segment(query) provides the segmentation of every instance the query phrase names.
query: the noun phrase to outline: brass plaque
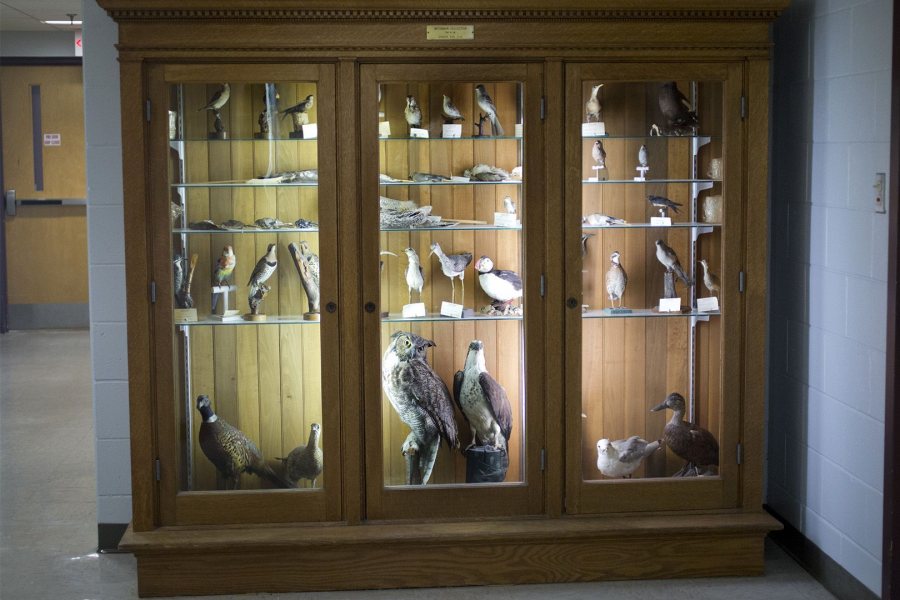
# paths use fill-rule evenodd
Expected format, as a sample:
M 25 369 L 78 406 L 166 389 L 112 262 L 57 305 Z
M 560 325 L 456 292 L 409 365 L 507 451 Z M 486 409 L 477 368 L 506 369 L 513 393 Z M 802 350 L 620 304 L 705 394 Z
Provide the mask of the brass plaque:
M 474 39 L 474 25 L 428 25 L 426 28 L 426 36 L 427 40 L 470 40 Z

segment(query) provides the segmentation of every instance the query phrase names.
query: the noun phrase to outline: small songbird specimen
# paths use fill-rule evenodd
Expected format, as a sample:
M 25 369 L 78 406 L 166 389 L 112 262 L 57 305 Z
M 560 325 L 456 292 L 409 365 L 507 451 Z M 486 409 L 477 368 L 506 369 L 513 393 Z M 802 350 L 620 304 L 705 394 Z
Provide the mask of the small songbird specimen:
M 409 299 L 410 304 L 413 290 L 418 291 L 420 302 L 422 290 L 424 286 L 424 270 L 420 264 L 420 260 L 415 250 L 411 246 L 404 249 L 409 261 L 405 276 L 408 287 Z
M 660 447 L 660 441 L 648 442 L 638 436 L 632 436 L 626 439 L 613 441 L 605 438 L 597 441 L 597 468 L 604 475 L 615 478 L 630 478 L 633 473 L 641 464 L 644 459 Z
M 595 160 L 597 169 L 602 169 L 606 168 L 605 164 L 606 154 L 601 140 L 595 140 L 592 150 L 592 158 Z
M 582 257 L 583 259 L 587 254 L 588 250 L 587 243 L 590 238 L 595 236 L 595 234 L 589 233 L 582 233 L 581 237 Z
M 504 206 L 507 214 L 516 214 L 516 208 L 515 204 L 510 196 L 506 196 L 503 200 Z
M 620 262 L 620 252 L 614 251 L 610 256 L 610 267 L 606 274 L 605 281 L 607 293 L 611 302 L 613 308 L 616 308 L 616 300 L 619 300 L 619 308 L 622 308 L 622 299 L 628 282 L 627 275 Z
M 422 118 L 421 111 L 415 99 L 412 95 L 408 95 L 406 98 L 405 118 L 408 124 L 412 128 L 420 128 Z
M 442 114 L 449 125 L 457 121 L 464 121 L 464 118 L 459 110 L 453 102 L 451 98 L 446 95 L 443 95 L 442 108 Z
M 236 263 L 236 258 L 232 246 L 226 245 L 223 250 L 222 256 L 218 260 L 214 269 L 213 278 L 214 285 L 221 286 L 233 273 Z
M 692 279 L 688 278 L 682 267 L 675 251 L 661 240 L 656 240 L 656 256 L 660 263 L 668 269 L 674 272 L 683 282 L 687 286 L 691 286 L 695 283 Z
M 486 370 L 483 341 L 473 340 L 469 345 L 463 370 L 457 371 L 454 377 L 454 399 L 471 427 L 472 440 L 466 450 L 476 445 L 487 446 L 506 452 L 512 428 L 512 409 L 506 392 L 500 385 Z
M 667 120 L 670 127 L 679 128 L 692 127 L 697 126 L 698 122 L 696 113 L 691 110 L 691 104 L 678 88 L 675 82 L 671 81 L 662 85 L 659 91 L 658 99 L 660 109 L 663 115 Z
M 648 203 L 654 207 L 666 211 L 670 209 L 677 214 L 679 213 L 678 207 L 682 206 L 682 204 L 673 201 L 665 197 L 653 195 L 648 195 Z
M 489 119 L 491 123 L 491 127 L 492 135 L 497 136 L 504 136 L 504 131 L 499 122 L 496 107 L 493 101 L 486 91 L 482 84 L 477 84 L 475 88 L 476 101 L 481 109 Z
M 321 427 L 318 423 L 312 423 L 307 444 L 296 447 L 284 458 L 276 457 L 284 466 L 286 479 L 297 485 L 300 479 L 306 479 L 311 481 L 310 487 L 315 487 L 316 480 L 323 470 L 323 453 L 319 445 L 320 441 Z
M 214 112 L 220 111 L 228 101 L 230 97 L 230 84 L 224 83 L 220 89 L 216 91 L 210 99 L 208 104 L 198 110 L 198 112 L 205 110 L 210 110 Z
M 208 396 L 200 395 L 197 399 L 197 408 L 204 419 L 199 429 L 199 444 L 204 454 L 225 479 L 225 489 L 240 489 L 240 473 L 251 473 L 268 480 L 278 487 L 289 488 L 294 486 L 274 472 L 266 462 L 256 444 L 238 429 L 218 417 L 213 410 Z
M 258 288 L 270 278 L 277 268 L 277 248 L 276 244 L 272 243 L 267 246 L 267 252 L 258 261 L 249 279 L 248 284 L 250 291 L 250 295 L 254 294 Z
M 479 273 L 479 283 L 484 292 L 493 300 L 492 304 L 493 308 L 502 314 L 507 314 L 513 301 L 523 296 L 523 284 L 520 276 L 513 271 L 496 269 L 491 259 L 483 255 L 475 264 L 475 268 Z
M 601 121 L 601 105 L 598 99 L 598 91 L 603 85 L 602 83 L 597 85 L 592 86 L 591 95 L 585 105 L 587 122 L 597 122 Z
M 409 332 L 397 331 L 392 336 L 382 360 L 382 382 L 384 391 L 399 417 L 411 430 L 402 446 L 402 452 L 407 458 L 407 484 L 427 484 L 443 438 L 451 449 L 459 448 L 458 435 L 453 406 L 449 391 L 443 381 L 428 363 L 425 354 L 426 345 L 434 343 Z
M 708 262 L 704 259 L 698 261 L 702 266 L 704 271 L 703 280 L 704 285 L 711 294 L 718 296 L 720 289 L 720 278 L 709 270 Z
M 673 416 L 664 429 L 663 439 L 665 444 L 677 455 L 685 460 L 687 464 L 674 476 L 699 475 L 714 472 L 718 469 L 719 459 L 719 448 L 715 437 L 708 431 L 693 424 L 684 421 L 685 407 L 685 399 L 680 393 L 670 393 L 664 402 L 650 409 L 654 412 L 667 409 L 673 410 Z
M 429 257 L 433 255 L 437 255 L 444 275 L 450 278 L 452 291 L 452 302 L 455 303 L 455 289 L 454 278 L 459 278 L 462 286 L 461 303 L 464 304 L 464 277 L 466 269 L 473 259 L 473 255 L 468 252 L 457 254 L 448 255 L 443 252 L 438 242 L 431 243 L 431 250 Z
M 646 145 L 641 145 L 639 149 L 638 157 L 638 161 L 640 166 L 645 168 L 649 166 L 648 161 L 648 153 Z
M 283 118 L 288 115 L 303 113 L 305 113 L 314 106 L 314 94 L 309 94 L 304 100 L 292 106 L 281 111 L 282 117 Z

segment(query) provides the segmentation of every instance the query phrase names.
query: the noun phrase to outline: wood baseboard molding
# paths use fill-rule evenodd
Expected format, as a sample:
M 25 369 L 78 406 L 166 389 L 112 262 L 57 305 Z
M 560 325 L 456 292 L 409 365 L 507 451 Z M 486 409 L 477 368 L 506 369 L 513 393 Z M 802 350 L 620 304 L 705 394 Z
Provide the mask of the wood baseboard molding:
M 830 592 L 840 600 L 879 600 L 879 597 L 807 538 L 798 530 L 770 507 L 764 506 L 766 510 L 782 524 L 783 529 L 771 533 L 770 538 L 783 549 Z
M 764 567 L 763 546 L 765 535 L 779 524 L 763 512 L 704 515 L 584 517 L 506 521 L 475 521 L 432 523 L 368 523 L 360 526 L 328 525 L 305 525 L 211 528 L 166 527 L 148 532 L 127 531 L 120 548 L 135 552 L 138 565 L 138 586 L 141 597 L 156 596 L 432 587 L 638 579 L 761 575 Z

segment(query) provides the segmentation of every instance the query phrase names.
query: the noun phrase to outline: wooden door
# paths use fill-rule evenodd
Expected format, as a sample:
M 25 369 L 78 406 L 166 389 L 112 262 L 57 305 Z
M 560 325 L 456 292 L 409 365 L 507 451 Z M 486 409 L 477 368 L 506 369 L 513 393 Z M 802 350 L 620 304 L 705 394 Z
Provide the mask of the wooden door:
M 87 233 L 82 70 L 80 66 L 0 66 L 0 111 L 2 115 L 3 191 L 14 190 L 17 198 L 26 203 L 17 207 L 15 215 L 5 215 L 7 281 L 10 329 L 64 326 L 88 326 L 88 309 Z

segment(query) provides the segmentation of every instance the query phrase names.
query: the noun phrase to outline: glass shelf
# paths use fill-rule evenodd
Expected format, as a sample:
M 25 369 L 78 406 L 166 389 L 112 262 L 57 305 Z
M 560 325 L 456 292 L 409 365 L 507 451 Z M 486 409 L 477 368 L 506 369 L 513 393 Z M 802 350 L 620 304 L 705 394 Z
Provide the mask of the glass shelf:
M 466 224 L 459 224 L 457 225 L 406 228 L 381 228 L 380 232 L 395 233 L 405 233 L 423 231 L 516 231 L 521 231 L 522 225 L 512 227 L 488 225 Z
M 430 181 L 424 182 L 418 182 L 403 180 L 392 182 L 379 182 L 379 186 L 450 186 L 473 185 L 522 185 L 523 181 L 510 179 L 501 181 L 466 181 L 460 180 L 442 181 L 434 182 Z
M 583 179 L 582 182 L 583 185 L 610 184 L 644 184 L 648 185 L 657 184 L 692 184 L 697 183 L 702 184 L 707 183 L 712 184 L 721 182 L 721 180 L 705 179 L 655 179 L 637 180 L 631 179 L 598 181 Z
M 720 223 L 684 222 L 674 222 L 672 225 L 664 226 L 651 225 L 650 223 L 633 223 L 606 225 L 592 225 L 582 224 L 582 230 L 588 230 L 619 229 L 657 229 L 680 228 L 712 228 L 721 227 Z
M 719 140 L 718 136 L 694 135 L 653 135 L 639 136 L 617 135 L 583 135 L 581 139 L 600 139 L 643 140 L 648 140 L 652 141 L 656 140 L 683 139 L 693 139 L 700 140 L 702 145 L 707 144 L 714 140 Z
M 239 188 L 248 187 L 252 188 L 259 187 L 317 187 L 319 182 L 300 182 L 278 183 L 250 183 L 246 181 L 235 181 L 231 182 L 205 182 L 183 183 L 174 183 L 169 186 L 173 188 Z
M 248 227 L 244 229 L 211 230 L 182 228 L 173 228 L 172 234 L 266 234 L 297 233 L 319 233 L 319 228 L 298 228 L 294 227 L 269 229 Z
M 720 316 L 720 311 L 702 312 L 694 310 L 686 312 L 659 312 L 652 309 L 634 309 L 629 313 L 614 313 L 608 312 L 602 309 L 592 309 L 582 313 L 582 319 L 625 318 L 695 318 L 699 320 L 707 320 L 711 316 Z
M 390 136 L 392 137 L 379 138 L 379 142 L 402 141 L 414 141 L 418 142 L 439 141 L 485 141 L 508 140 L 521 140 L 524 138 L 517 136 L 475 136 L 452 138 L 446 138 L 440 137 L 430 138 L 408 137 Z
M 466 309 L 466 314 L 460 318 L 449 317 L 443 316 L 438 313 L 430 313 L 424 317 L 404 318 L 398 313 L 392 313 L 381 319 L 382 323 L 410 323 L 433 322 L 446 322 L 450 323 L 468 321 L 523 321 L 523 315 L 495 316 L 469 312 L 473 309 Z
M 187 322 L 176 321 L 175 325 L 181 327 L 208 326 L 235 326 L 258 325 L 319 325 L 320 321 L 316 320 L 305 320 L 302 315 L 288 315 L 284 316 L 276 315 L 267 315 L 267 319 L 263 321 L 249 321 L 242 318 L 233 320 L 224 320 L 212 318 L 212 315 L 208 315 L 199 320 Z
M 240 138 L 216 139 L 198 138 L 174 139 L 170 140 L 171 143 L 184 143 L 207 142 L 317 142 L 318 138 L 286 138 L 282 137 L 264 138 L 250 138 L 242 137 Z

